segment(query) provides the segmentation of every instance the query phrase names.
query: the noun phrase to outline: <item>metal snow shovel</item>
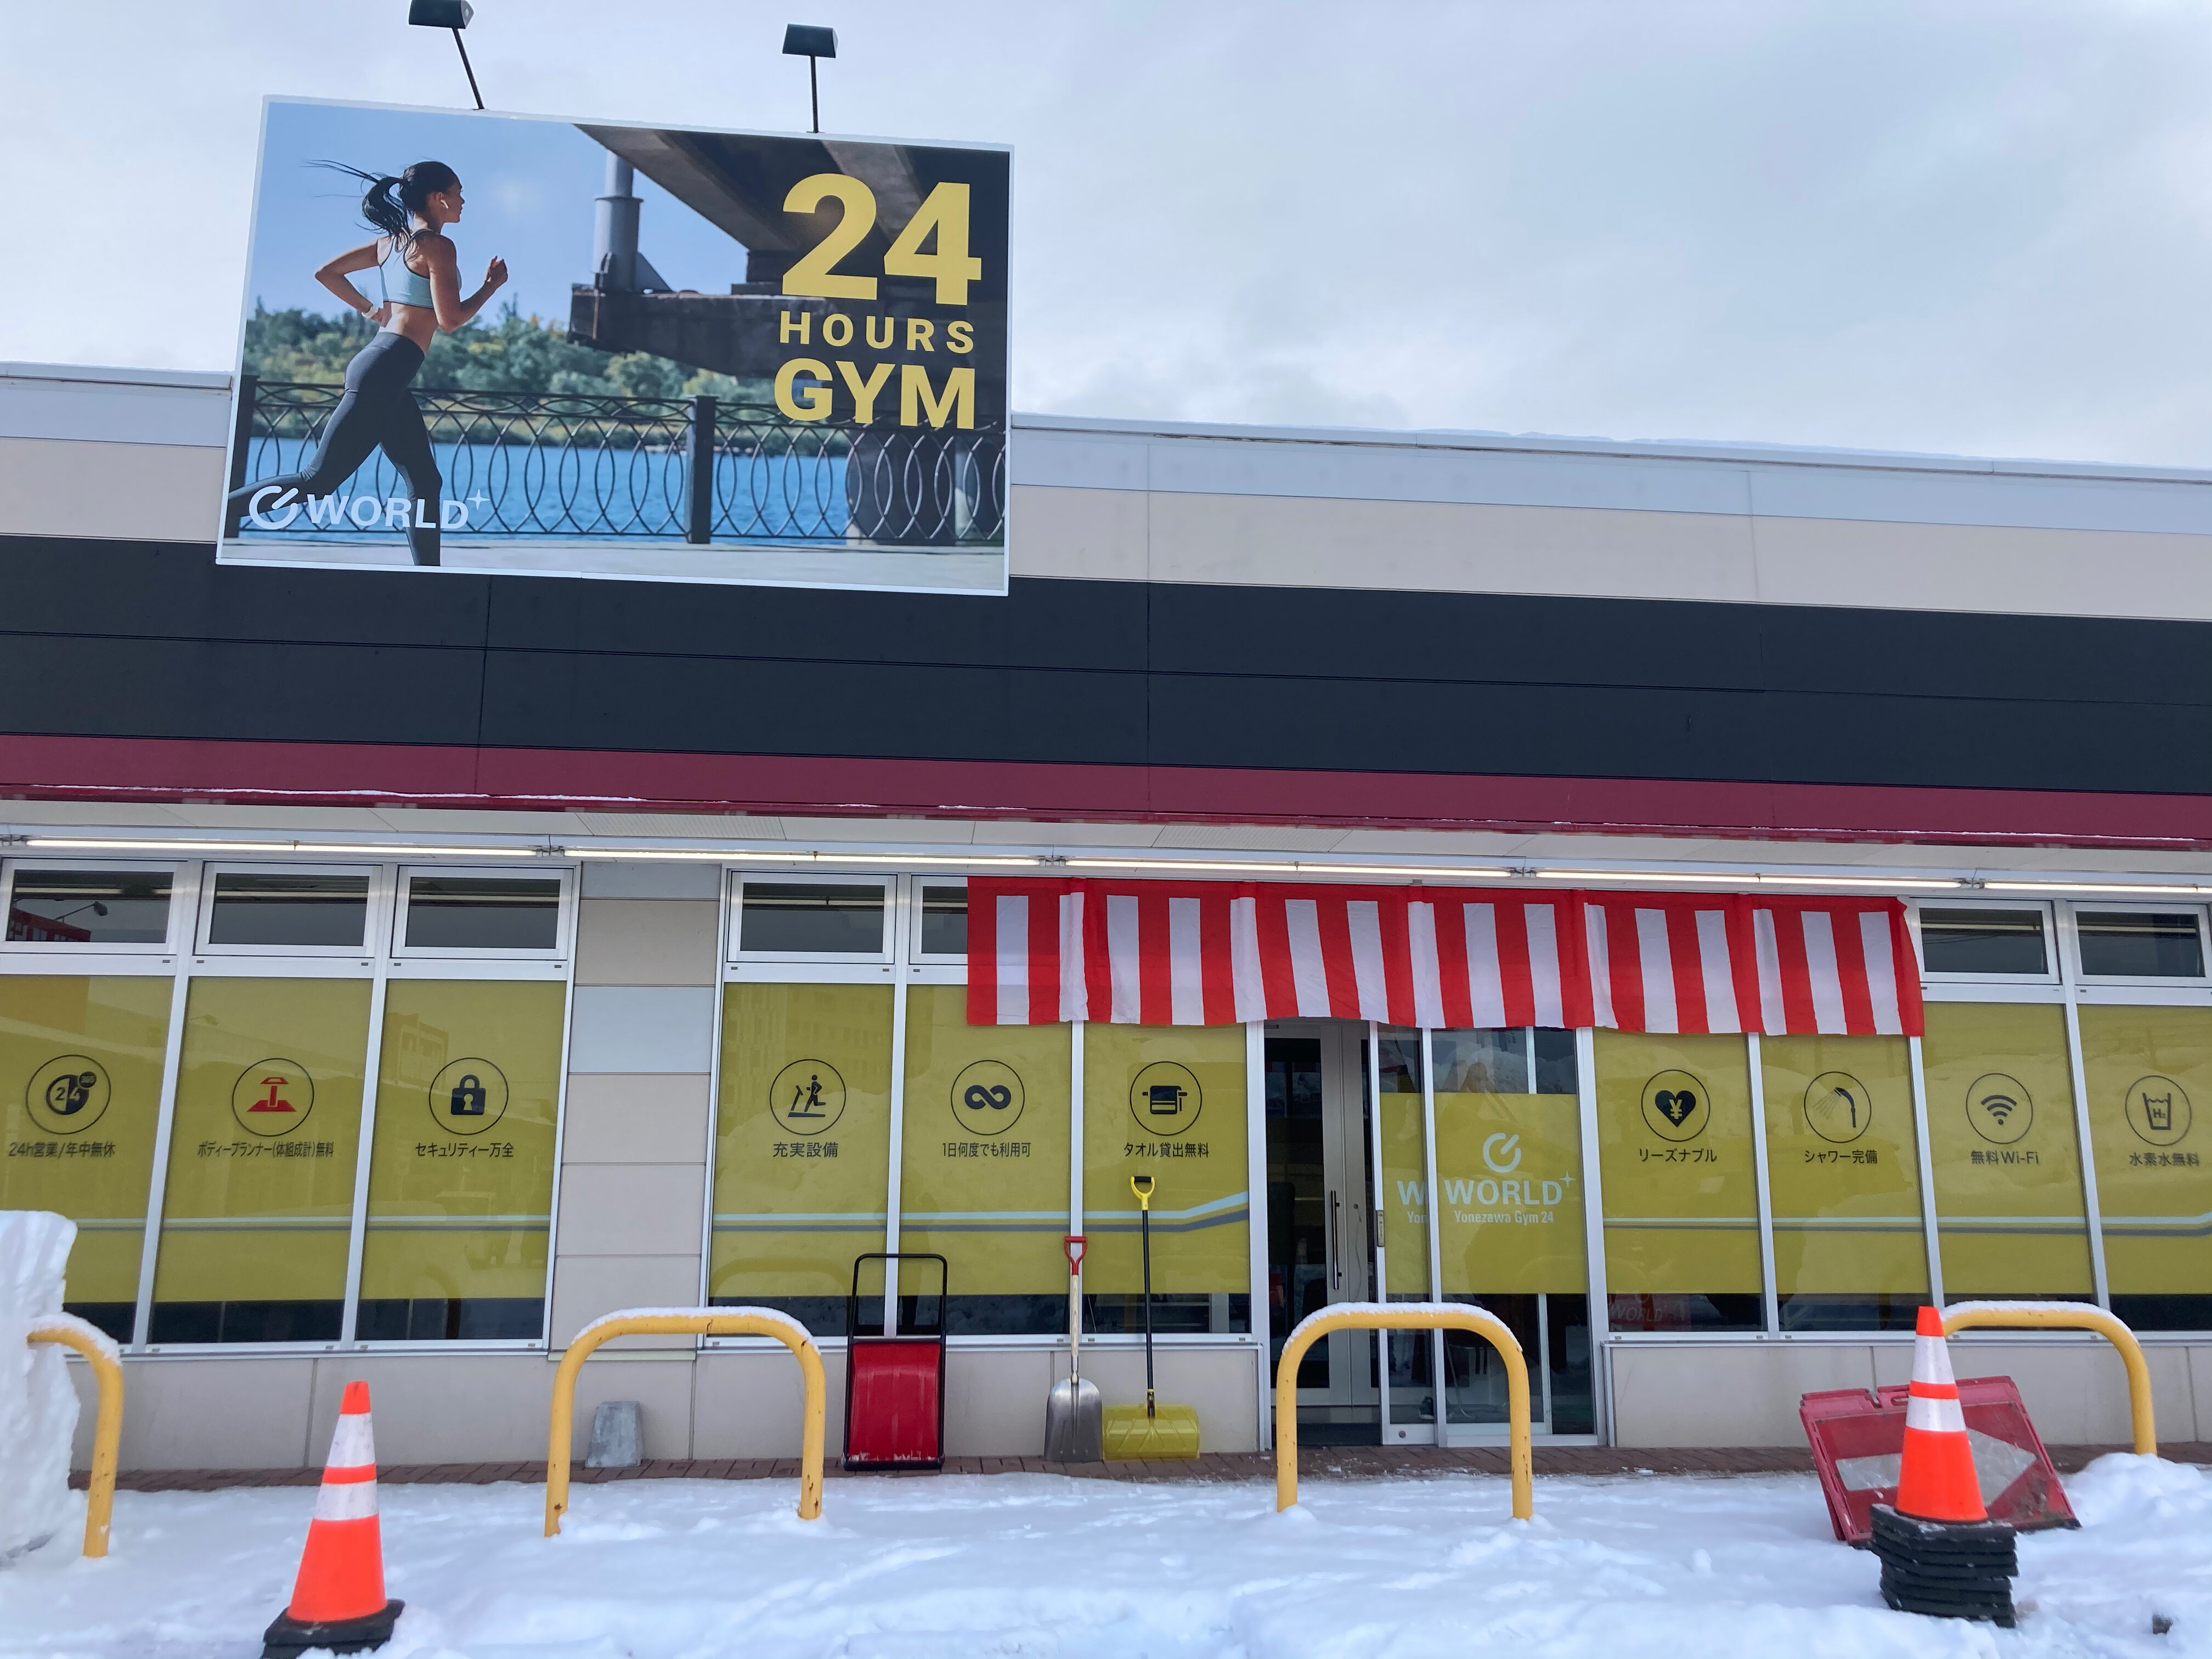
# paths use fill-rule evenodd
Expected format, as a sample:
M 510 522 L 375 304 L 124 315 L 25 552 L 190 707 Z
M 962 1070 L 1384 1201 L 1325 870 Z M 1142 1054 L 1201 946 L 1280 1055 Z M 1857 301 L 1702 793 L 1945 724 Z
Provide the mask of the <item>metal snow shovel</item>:
M 1149 1237 L 1149 1202 L 1154 1188 L 1154 1176 L 1132 1176 L 1130 1186 L 1139 1204 L 1142 1236 L 1146 1395 L 1142 1412 L 1133 1406 L 1109 1407 L 1104 1413 L 1104 1457 L 1113 1461 L 1198 1457 L 1200 1450 L 1199 1425 L 1194 1408 L 1186 1406 L 1160 1406 L 1157 1403 L 1154 1380 Z
M 1054 1462 L 1091 1462 L 1103 1459 L 1102 1401 L 1097 1385 L 1080 1377 L 1079 1358 L 1081 1310 L 1079 1267 L 1086 1241 L 1082 1235 L 1067 1235 L 1063 1241 L 1071 1272 L 1069 1300 L 1070 1376 L 1054 1383 L 1048 1394 L 1043 1456 Z

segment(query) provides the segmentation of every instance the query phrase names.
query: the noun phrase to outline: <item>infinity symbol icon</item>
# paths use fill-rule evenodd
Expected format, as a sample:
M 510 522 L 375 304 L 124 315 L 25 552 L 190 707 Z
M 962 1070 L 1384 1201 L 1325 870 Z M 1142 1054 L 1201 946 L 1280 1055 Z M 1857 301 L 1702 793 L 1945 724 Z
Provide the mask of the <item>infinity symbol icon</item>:
M 1005 1109 L 1012 1105 L 1012 1090 L 1005 1085 L 989 1087 L 975 1084 L 966 1090 L 963 1102 L 969 1110 L 981 1110 L 985 1109 Z

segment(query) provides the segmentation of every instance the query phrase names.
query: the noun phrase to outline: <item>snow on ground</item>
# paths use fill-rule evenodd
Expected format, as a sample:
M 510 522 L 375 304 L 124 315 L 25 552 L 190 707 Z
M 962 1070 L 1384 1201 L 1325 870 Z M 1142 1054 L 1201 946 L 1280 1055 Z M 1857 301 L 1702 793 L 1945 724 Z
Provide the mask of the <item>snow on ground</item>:
M 1272 1486 L 1126 1485 L 1036 1475 L 845 1479 L 828 1484 L 822 1521 L 799 1522 L 793 1482 L 640 1481 L 576 1486 L 564 1536 L 543 1539 L 541 1486 L 384 1487 L 388 1589 L 408 1602 L 388 1659 L 653 1659 L 745 1654 L 782 1659 L 1441 1659 L 1477 1650 L 1594 1659 L 1656 1653 L 1708 1659 L 1862 1659 L 1865 1656 L 2212 1655 L 2212 1474 L 2150 1459 L 2114 1455 L 2067 1482 L 2084 1528 L 2022 1537 L 2019 1631 L 1893 1613 L 1880 1605 L 1875 1559 L 1835 1543 L 1810 1476 L 1539 1478 L 1534 1523 L 1513 1523 L 1503 1478 L 1455 1475 L 1388 1480 L 1306 1480 L 1297 1510 L 1274 1514 Z M 0 1573 L 0 1656 L 253 1659 L 263 1628 L 286 1601 L 314 1492 L 301 1488 L 119 1495 L 111 1558 L 73 1561 L 50 1547 Z M 2173 1621 L 2169 1635 L 2151 1634 L 2154 1613 Z

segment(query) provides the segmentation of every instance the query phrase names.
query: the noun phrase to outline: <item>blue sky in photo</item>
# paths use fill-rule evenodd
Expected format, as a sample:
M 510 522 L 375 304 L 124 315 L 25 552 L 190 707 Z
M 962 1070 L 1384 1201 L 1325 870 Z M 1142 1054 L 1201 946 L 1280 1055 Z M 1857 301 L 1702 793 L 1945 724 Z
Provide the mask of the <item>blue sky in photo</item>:
M 416 160 L 436 159 L 453 167 L 462 181 L 467 207 L 451 234 L 459 249 L 464 293 L 473 292 L 493 255 L 507 259 L 510 279 L 487 312 L 514 301 L 522 312 L 565 324 L 572 285 L 591 280 L 594 200 L 604 190 L 605 150 L 574 126 L 562 121 L 273 101 L 269 106 L 246 303 L 334 314 L 339 305 L 313 278 L 322 262 L 374 234 L 359 212 L 363 186 L 314 162 L 336 160 L 377 173 L 397 173 Z M 672 286 L 720 292 L 744 278 L 744 251 L 723 233 L 640 175 L 641 250 Z M 352 279 L 369 299 L 379 298 L 376 274 L 370 270 Z

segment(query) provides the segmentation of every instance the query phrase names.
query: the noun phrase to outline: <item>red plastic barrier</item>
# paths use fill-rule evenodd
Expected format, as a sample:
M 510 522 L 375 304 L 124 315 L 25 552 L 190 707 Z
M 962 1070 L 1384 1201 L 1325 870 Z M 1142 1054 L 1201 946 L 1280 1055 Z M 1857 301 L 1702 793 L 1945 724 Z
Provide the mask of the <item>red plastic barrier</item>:
M 1874 1392 L 1851 1389 L 1803 1395 L 1800 1410 L 1838 1540 L 1865 1548 L 1870 1543 L 1872 1505 L 1894 1503 L 1903 1443 L 1907 1385 L 1897 1383 Z M 1973 1454 L 1979 1490 L 1990 1518 L 2024 1530 L 2078 1526 L 2054 1468 L 2010 1377 L 1962 1379 L 1957 1387 Z

